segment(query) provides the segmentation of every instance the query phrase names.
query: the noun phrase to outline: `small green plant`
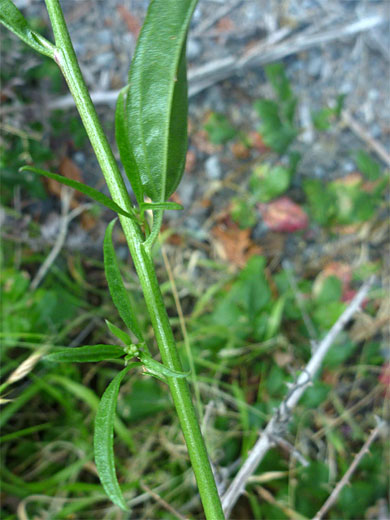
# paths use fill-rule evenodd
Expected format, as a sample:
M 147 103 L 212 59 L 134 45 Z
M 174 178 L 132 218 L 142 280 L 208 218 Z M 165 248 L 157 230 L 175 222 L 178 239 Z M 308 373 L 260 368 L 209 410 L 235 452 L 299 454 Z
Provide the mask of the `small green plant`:
M 223 114 L 213 112 L 208 115 L 206 123 L 204 124 L 204 128 L 206 131 L 211 142 L 212 143 L 218 145 L 223 144 L 236 137 L 237 131 L 232 125 L 226 116 Z
M 125 367 L 114 378 L 105 391 L 98 407 L 95 425 L 95 459 L 101 481 L 106 492 L 113 502 L 123 509 L 127 509 L 115 472 L 113 445 L 113 434 L 116 405 L 120 384 L 132 368 L 142 366 L 146 372 L 167 383 L 174 401 L 196 478 L 206 517 L 213 520 L 224 518 L 217 490 L 186 379 L 188 374 L 183 371 L 153 265 L 151 249 L 160 229 L 164 211 L 182 209 L 179 205 L 168 201 L 169 196 L 174 192 L 183 174 L 187 144 L 187 88 L 185 51 L 188 28 L 197 0 L 155 0 L 151 3 L 139 38 L 129 74 L 129 83 L 119 94 L 115 116 L 116 138 L 122 164 L 130 181 L 137 200 L 137 207 L 133 207 L 112 151 L 99 121 L 81 73 L 60 5 L 59 0 L 45 0 L 55 39 L 54 44 L 32 29 L 11 0 L 0 0 L 0 21 L 23 41 L 40 53 L 54 60 L 65 77 L 106 180 L 112 199 L 85 185 L 30 166 L 21 169 L 25 176 L 27 171 L 52 178 L 82 192 L 117 213 L 138 274 L 162 359 L 162 364 L 153 359 L 132 308 L 120 274 L 112 239 L 114 221 L 108 226 L 104 243 L 104 265 L 111 296 L 130 334 L 107 322 L 108 329 L 120 341 L 118 345 L 95 345 L 63 350 L 49 354 L 48 359 L 57 362 L 97 361 L 122 357 Z M 146 209 L 153 212 L 153 221 L 151 226 L 145 216 Z M 139 361 L 128 363 L 133 357 Z
M 382 174 L 380 165 L 363 151 L 358 151 L 355 155 L 356 166 L 363 176 L 357 172 L 346 177 L 326 183 L 316 179 L 309 179 L 304 182 L 303 186 L 307 199 L 310 212 L 317 223 L 324 226 L 347 225 L 360 223 L 372 218 L 379 205 L 389 181 L 387 174 Z
M 285 153 L 298 135 L 298 130 L 295 125 L 294 121 L 297 102 L 297 98 L 294 94 L 282 64 L 278 63 L 269 65 L 265 67 L 266 75 L 274 90 L 276 98 L 275 100 L 263 99 L 255 101 L 254 106 L 258 114 L 261 119 L 261 123 L 258 129 L 266 145 L 281 155 Z
M 315 112 L 313 112 L 312 117 L 313 123 L 316 129 L 320 131 L 326 130 L 330 128 L 335 121 L 340 118 L 345 98 L 345 94 L 340 94 L 337 98 L 334 107 L 325 107 Z

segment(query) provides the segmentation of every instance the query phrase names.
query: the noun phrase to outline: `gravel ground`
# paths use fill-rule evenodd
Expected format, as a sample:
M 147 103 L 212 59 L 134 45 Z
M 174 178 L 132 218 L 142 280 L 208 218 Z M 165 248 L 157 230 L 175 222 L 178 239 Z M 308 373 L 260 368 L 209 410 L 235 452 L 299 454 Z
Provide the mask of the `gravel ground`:
M 389 26 L 390 1 L 307 0 L 303 1 L 253 0 L 235 1 L 200 0 L 195 13 L 188 44 L 189 72 L 195 76 L 205 65 L 212 71 L 206 78 L 207 89 L 198 81 L 199 92 L 190 99 L 190 148 L 194 165 L 185 175 L 177 193 L 186 208 L 185 215 L 173 212 L 167 216 L 181 232 L 190 237 L 187 245 L 212 242 L 210 233 L 213 223 L 226 208 L 234 192 L 229 185 L 231 180 L 240 185 L 248 176 L 254 163 L 260 159 L 260 152 L 253 151 L 245 160 L 236 157 L 230 146 L 212 146 L 203 138 L 201 128 L 207 114 L 212 110 L 226 114 L 236 127 L 246 133 L 256 129 L 257 120 L 253 105 L 254 100 L 271 95 L 262 64 L 264 56 L 271 55 L 266 61 L 283 61 L 288 76 L 299 99 L 298 114 L 301 131 L 298 147 L 303 156 L 291 190 L 299 200 L 302 180 L 306 178 L 334 179 L 352 172 L 355 168 L 350 151 L 359 148 L 367 148 L 367 143 L 346 125 L 338 124 L 328 132 L 320 134 L 312 128 L 310 113 L 334 102 L 339 94 L 346 94 L 345 107 L 372 138 L 389 150 L 390 114 L 389 78 L 390 38 Z M 91 91 L 112 92 L 122 87 L 126 82 L 130 59 L 148 2 L 141 0 L 62 0 L 62 4 L 85 78 Z M 295 253 L 304 251 L 328 238 L 319 233 L 303 238 L 294 235 L 282 240 L 272 234 L 264 236 L 261 220 L 253 232 L 252 238 L 262 245 L 264 254 L 280 257 L 286 254 L 298 262 Z M 72 158 L 83 171 L 83 177 L 97 186 L 100 181 L 96 162 L 90 151 L 76 150 Z M 43 2 L 34 0 L 18 0 L 27 17 L 38 17 L 48 21 Z M 89 235 L 80 227 L 74 226 L 67 242 L 73 248 L 85 247 Z M 112 104 L 99 104 L 99 112 L 112 139 Z M 237 60 L 251 52 L 260 42 L 266 42 L 266 49 L 256 54 L 253 62 L 237 66 Z M 369 30 L 356 30 L 356 22 L 362 25 L 376 17 L 381 21 Z M 42 90 L 31 94 L 41 107 L 47 97 Z M 103 228 L 93 234 L 94 245 L 100 246 Z

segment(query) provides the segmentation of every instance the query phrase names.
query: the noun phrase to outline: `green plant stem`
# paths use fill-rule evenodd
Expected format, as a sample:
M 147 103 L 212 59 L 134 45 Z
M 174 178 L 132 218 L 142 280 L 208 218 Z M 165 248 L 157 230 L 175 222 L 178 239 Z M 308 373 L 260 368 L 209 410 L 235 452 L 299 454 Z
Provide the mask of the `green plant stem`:
M 125 185 L 109 144 L 102 128 L 80 70 L 62 11 L 59 0 L 45 0 L 52 25 L 56 44 L 55 59 L 63 73 L 73 97 L 90 140 L 95 152 L 113 200 L 124 209 L 130 212 L 132 207 Z M 143 235 L 137 223 L 128 217 L 119 216 L 120 220 L 140 282 L 151 319 L 163 363 L 172 370 L 183 371 L 151 257 L 149 247 L 145 248 Z M 196 477 L 200 495 L 207 520 L 224 520 L 224 515 L 204 442 L 191 398 L 187 381 L 179 378 L 169 378 L 169 386 L 187 446 L 192 466 Z

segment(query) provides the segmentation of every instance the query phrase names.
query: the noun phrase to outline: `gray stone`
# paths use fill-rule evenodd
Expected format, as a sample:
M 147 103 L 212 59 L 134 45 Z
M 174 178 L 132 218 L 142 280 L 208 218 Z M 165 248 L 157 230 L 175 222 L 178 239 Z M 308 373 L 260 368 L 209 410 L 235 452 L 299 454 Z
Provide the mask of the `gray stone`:
M 222 175 L 222 171 L 218 156 L 214 155 L 208 158 L 205 163 L 205 172 L 208 179 L 213 180 L 217 180 L 221 179 Z
M 112 31 L 108 29 L 104 29 L 97 32 L 97 39 L 100 44 L 105 45 L 110 45 L 112 41 Z
M 200 56 L 202 49 L 202 47 L 199 41 L 195 39 L 191 38 L 188 40 L 187 47 L 187 56 L 188 60 L 194 60 Z

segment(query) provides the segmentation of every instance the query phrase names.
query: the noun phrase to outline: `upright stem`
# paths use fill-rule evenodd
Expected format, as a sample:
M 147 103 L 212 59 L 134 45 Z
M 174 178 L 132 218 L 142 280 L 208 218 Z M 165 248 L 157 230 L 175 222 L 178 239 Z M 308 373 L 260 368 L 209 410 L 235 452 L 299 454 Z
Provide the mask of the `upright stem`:
M 113 200 L 127 211 L 131 210 L 131 203 L 120 172 L 107 139 L 102 128 L 80 70 L 62 11 L 59 0 L 45 0 L 52 25 L 56 43 L 55 58 L 67 82 L 100 165 Z M 171 369 L 182 371 L 182 367 L 151 257 L 149 248 L 143 245 L 144 238 L 139 227 L 132 219 L 120 216 L 120 220 L 140 282 L 151 319 L 163 363 Z M 207 520 L 223 520 L 224 516 L 208 456 L 186 380 L 179 378 L 169 378 L 169 386 L 179 419 L 197 482 Z

